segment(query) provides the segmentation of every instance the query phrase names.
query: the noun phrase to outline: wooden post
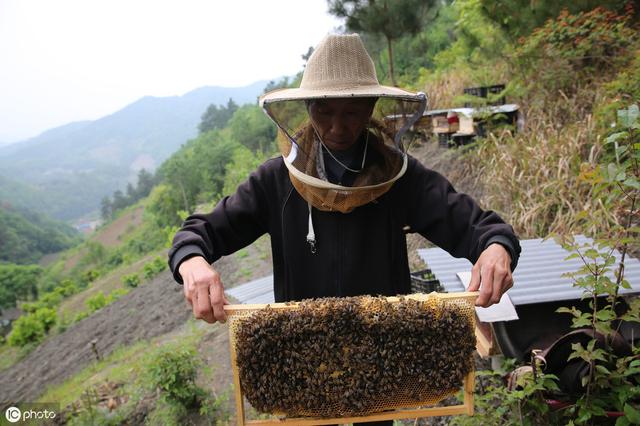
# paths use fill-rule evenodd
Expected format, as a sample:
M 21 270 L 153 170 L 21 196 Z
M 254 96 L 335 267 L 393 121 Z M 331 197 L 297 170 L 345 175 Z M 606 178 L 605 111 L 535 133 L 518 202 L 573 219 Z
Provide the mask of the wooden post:
M 234 338 L 230 325 L 229 327 L 229 333 L 230 351 L 231 365 L 233 373 L 234 389 L 236 404 L 236 412 L 237 424 L 240 426 L 244 426 L 245 424 L 244 402 L 243 395 L 241 389 L 239 376 L 239 372 L 237 366 L 236 350 L 235 349 Z
M 466 414 L 473 417 L 474 411 L 474 399 L 475 377 L 475 372 L 471 370 L 467 375 L 464 380 L 464 405 L 466 408 Z

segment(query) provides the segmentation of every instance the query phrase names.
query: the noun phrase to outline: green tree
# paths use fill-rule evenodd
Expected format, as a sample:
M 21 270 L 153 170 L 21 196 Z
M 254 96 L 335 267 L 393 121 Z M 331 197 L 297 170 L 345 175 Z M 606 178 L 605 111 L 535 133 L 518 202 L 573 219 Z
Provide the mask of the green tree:
M 226 107 L 222 106 L 218 107 L 217 105 L 213 104 L 210 105 L 202 116 L 198 128 L 201 134 L 216 129 L 220 129 L 224 128 L 229 120 L 238 108 L 238 105 L 230 98 L 227 103 Z
M 222 192 L 223 195 L 228 195 L 234 193 L 238 186 L 247 179 L 251 172 L 253 172 L 260 164 L 266 160 L 266 156 L 261 152 L 255 154 L 245 147 L 241 146 L 234 151 L 231 162 L 227 165 L 224 184 Z
M 102 198 L 100 212 L 101 210 L 101 217 L 104 221 L 108 221 L 112 216 L 113 211 L 112 210 L 112 206 L 110 197 L 106 196 Z
M 136 201 L 147 196 L 151 191 L 151 190 L 156 183 L 156 180 L 153 174 L 143 168 L 139 170 L 137 177 L 136 197 Z
M 32 312 L 21 316 L 14 322 L 12 330 L 8 337 L 8 343 L 12 346 L 24 346 L 30 343 L 37 343 L 43 340 L 48 331 L 54 326 L 58 318 L 55 310 L 47 307 L 42 307 Z
M 45 254 L 59 251 L 75 245 L 80 239 L 77 231 L 65 224 L 51 220 L 42 215 L 27 210 L 14 208 L 6 205 L 0 205 L 0 261 L 23 264 L 35 263 Z
M 346 18 L 346 26 L 348 30 L 382 35 L 386 41 L 388 55 L 389 77 L 393 85 L 396 85 L 394 70 L 393 42 L 406 34 L 415 34 L 421 30 L 423 24 L 422 17 L 426 9 L 434 7 L 435 1 L 430 0 L 328 0 L 329 12 L 340 18 Z
M 229 122 L 228 126 L 230 130 L 232 139 L 236 140 L 249 149 L 254 152 L 266 152 L 273 151 L 275 147 L 274 143 L 277 132 L 276 127 L 273 123 L 263 112 L 258 106 L 252 105 L 246 105 L 237 110 Z
M 263 93 L 267 93 L 274 90 L 284 88 L 289 88 L 293 86 L 292 81 L 290 81 L 289 77 L 285 76 L 286 77 L 282 77 L 279 81 L 272 80 L 266 85 L 263 91 Z
M 43 272 L 42 268 L 36 265 L 0 264 L 0 312 L 5 308 L 10 308 L 15 307 L 18 301 L 36 300 L 38 296 L 37 282 Z
M 169 184 L 160 184 L 153 189 L 150 195 L 147 210 L 153 217 L 156 223 L 162 228 L 174 226 L 182 222 L 177 212 L 182 211 L 182 202 L 176 191 L 175 192 Z

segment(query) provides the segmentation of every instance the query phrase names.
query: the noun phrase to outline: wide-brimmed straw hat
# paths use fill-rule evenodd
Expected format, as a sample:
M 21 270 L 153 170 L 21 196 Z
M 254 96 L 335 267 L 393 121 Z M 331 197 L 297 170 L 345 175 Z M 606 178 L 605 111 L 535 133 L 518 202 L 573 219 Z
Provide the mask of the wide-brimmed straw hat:
M 390 97 L 416 101 L 423 95 L 410 92 L 399 88 L 380 85 L 377 76 L 374 64 L 358 34 L 342 35 L 331 34 L 325 37 L 316 48 L 308 60 L 299 88 L 278 89 L 265 94 L 260 97 L 260 105 L 281 101 L 324 98 L 365 97 Z
M 426 103 L 425 93 L 414 93 L 398 88 L 379 85 L 374 64 L 358 34 L 345 35 L 329 35 L 322 40 L 308 60 L 299 88 L 291 88 L 272 91 L 260 97 L 260 106 L 279 128 L 279 147 L 293 185 L 302 198 L 318 210 L 347 213 L 380 197 L 404 174 L 407 168 L 406 146 L 409 142 L 403 136 L 410 127 L 423 113 Z M 324 166 L 325 151 L 331 153 L 323 143 L 310 118 L 307 100 L 328 98 L 377 98 L 375 107 L 360 137 L 363 141 L 362 164 L 350 186 L 330 182 Z M 389 120 L 388 116 L 403 115 L 403 120 Z M 373 153 L 365 164 L 367 148 Z M 310 218 L 310 235 L 313 240 L 312 223 Z

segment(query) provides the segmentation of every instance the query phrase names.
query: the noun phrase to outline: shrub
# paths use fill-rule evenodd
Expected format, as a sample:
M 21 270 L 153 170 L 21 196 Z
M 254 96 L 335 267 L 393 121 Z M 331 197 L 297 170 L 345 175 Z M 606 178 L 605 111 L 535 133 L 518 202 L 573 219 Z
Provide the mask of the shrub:
M 55 324 L 57 320 L 57 315 L 54 309 L 43 307 L 33 312 L 21 316 L 14 322 L 12 331 L 8 337 L 8 343 L 12 346 L 24 346 L 30 343 L 37 343 L 44 339 L 45 335 Z
M 112 303 L 117 300 L 122 296 L 128 293 L 128 290 L 124 289 L 117 289 L 107 295 L 105 293 L 101 292 L 90 298 L 86 299 L 86 304 L 88 308 L 88 315 Z M 85 317 L 79 318 L 81 319 Z
M 100 292 L 94 296 L 87 299 L 85 303 L 90 312 L 94 312 L 98 310 L 107 305 L 107 298 L 103 292 Z
M 153 278 L 163 271 L 167 268 L 167 264 L 165 260 L 160 257 L 155 257 L 152 261 L 145 264 L 143 268 L 143 275 L 145 279 L 149 280 Z
M 87 284 L 88 284 L 96 280 L 100 275 L 100 274 L 97 270 L 93 269 L 89 269 L 82 274 L 82 281 Z
M 537 79 L 547 88 L 565 90 L 574 86 L 579 77 L 601 74 L 604 70 L 614 68 L 629 56 L 623 54 L 632 44 L 637 37 L 636 32 L 628 26 L 634 11 L 630 9 L 622 16 L 603 8 L 599 7 L 591 11 L 572 15 L 566 9 L 554 20 L 550 20 L 543 26 L 535 30 L 529 38 L 520 38 L 520 45 L 515 55 L 525 71 L 534 72 Z
M 122 277 L 122 282 L 128 287 L 133 288 L 137 287 L 140 283 L 140 279 L 138 275 L 134 273 L 135 274 L 132 274 L 126 275 Z
M 163 398 L 169 401 L 178 403 L 186 407 L 194 407 L 200 404 L 207 396 L 207 392 L 200 388 L 195 382 L 198 371 L 203 367 L 203 363 L 198 357 L 194 348 L 171 345 L 166 345 L 153 352 L 147 364 L 144 374 L 147 385 L 154 390 L 159 390 Z
M 20 317 L 14 322 L 12 331 L 8 337 L 8 343 L 12 346 L 24 346 L 29 343 L 41 341 L 45 335 L 44 326 L 41 322 L 37 320 L 33 314 L 28 314 Z

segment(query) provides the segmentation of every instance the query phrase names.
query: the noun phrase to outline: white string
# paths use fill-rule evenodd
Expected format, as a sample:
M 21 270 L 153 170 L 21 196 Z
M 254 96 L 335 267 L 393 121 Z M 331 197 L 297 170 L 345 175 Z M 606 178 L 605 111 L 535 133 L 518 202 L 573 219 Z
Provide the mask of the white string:
M 311 252 L 315 254 L 316 252 L 316 243 L 315 232 L 313 227 L 312 214 L 312 207 L 311 203 L 308 203 L 309 216 L 308 217 L 308 233 L 306 238 L 308 243 L 310 247 Z
M 322 146 L 326 149 L 329 154 L 333 159 L 335 161 L 341 166 L 345 169 L 351 172 L 356 173 L 361 173 L 364 168 L 365 163 L 368 150 L 369 131 L 367 129 L 366 135 L 365 146 L 361 166 L 359 170 L 353 169 L 347 166 L 336 158 L 329 148 L 325 145 L 314 126 L 314 131 L 316 135 Z

